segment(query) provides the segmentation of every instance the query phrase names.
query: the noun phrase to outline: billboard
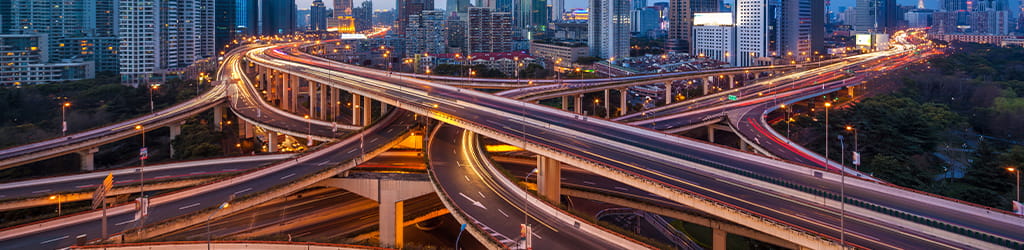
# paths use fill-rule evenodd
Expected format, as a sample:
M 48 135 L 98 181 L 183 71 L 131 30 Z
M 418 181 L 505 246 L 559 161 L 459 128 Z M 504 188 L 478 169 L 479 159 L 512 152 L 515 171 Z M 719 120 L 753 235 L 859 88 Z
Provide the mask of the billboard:
M 732 13 L 728 12 L 719 12 L 717 13 L 694 13 L 693 25 L 710 25 L 714 26 L 725 25 L 733 25 Z
M 856 45 L 859 46 L 871 46 L 872 44 L 872 35 L 870 34 L 857 34 L 855 37 Z

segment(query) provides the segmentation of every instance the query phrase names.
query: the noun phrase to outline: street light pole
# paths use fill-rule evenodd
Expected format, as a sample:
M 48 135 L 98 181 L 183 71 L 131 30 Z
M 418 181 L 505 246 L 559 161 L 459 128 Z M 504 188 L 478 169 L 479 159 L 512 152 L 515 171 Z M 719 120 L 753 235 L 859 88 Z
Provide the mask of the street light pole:
M 206 222 L 206 229 L 208 237 L 207 236 L 208 246 L 208 250 L 212 249 L 211 248 L 212 236 L 210 228 L 210 221 L 215 214 L 219 211 L 230 206 L 229 202 L 225 202 L 218 206 L 218 209 L 213 211 L 208 217 L 207 221 Z
M 1020 199 L 1020 172 L 1017 168 L 1013 167 L 1008 167 L 1007 170 L 1014 173 L 1016 176 L 1016 189 L 1015 187 L 1016 195 L 1016 201 L 1018 202 L 1022 201 Z
M 68 128 L 66 120 L 66 108 L 70 107 L 70 102 L 65 102 L 61 105 L 62 115 L 62 137 L 67 135 L 66 134 Z
M 55 195 L 53 195 L 48 198 L 51 200 L 56 200 L 58 204 L 57 213 L 57 217 L 61 216 L 62 212 L 62 200 L 59 198 L 61 198 L 59 194 Z
M 787 127 L 787 132 L 786 136 L 787 138 L 791 138 L 790 133 L 790 127 L 789 114 L 789 110 L 785 104 L 781 104 L 780 107 L 784 111 L 785 115 L 785 120 Z

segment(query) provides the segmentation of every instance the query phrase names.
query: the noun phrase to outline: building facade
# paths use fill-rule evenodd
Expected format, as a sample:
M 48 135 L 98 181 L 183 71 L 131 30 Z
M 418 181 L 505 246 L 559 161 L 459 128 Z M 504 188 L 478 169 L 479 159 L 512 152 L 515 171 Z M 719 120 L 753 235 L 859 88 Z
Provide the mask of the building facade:
M 580 57 L 588 56 L 590 52 L 586 44 L 577 42 L 548 42 L 535 40 L 530 43 L 530 54 L 552 62 L 560 62 L 559 64 L 564 66 L 565 65 L 576 62 Z
M 360 6 L 353 9 L 354 24 L 356 32 L 363 32 L 368 31 L 373 29 L 373 12 L 372 1 L 366 0 L 361 3 Z
M 705 57 L 728 63 L 732 65 L 736 65 L 736 29 L 734 25 L 732 13 L 724 12 L 726 13 L 695 13 L 693 30 L 694 36 L 694 49 L 693 54 L 699 57 Z
M 118 27 L 120 35 L 119 54 L 122 83 L 137 86 L 152 80 L 157 76 L 175 73 L 197 61 L 215 56 L 214 39 L 214 0 L 120 0 L 120 21 Z
M 410 15 L 408 24 L 406 27 L 406 55 L 417 54 L 437 54 L 446 53 L 447 44 L 446 27 L 447 18 L 444 11 L 426 10 L 417 15 Z
M 467 30 L 466 35 L 467 39 L 466 43 L 468 53 L 479 53 L 508 52 L 512 50 L 512 15 L 507 12 L 492 12 L 491 9 L 480 7 L 472 7 L 468 9 Z
M 736 0 L 736 7 L 735 25 L 736 33 L 736 53 L 735 66 L 742 67 L 758 65 L 760 59 L 769 56 L 768 51 L 769 40 L 768 35 L 768 0 Z
M 588 38 L 588 45 L 593 56 L 608 59 L 620 58 L 625 58 L 629 57 L 629 44 L 630 30 L 632 23 L 630 19 L 630 9 L 631 5 L 629 0 L 590 0 L 590 16 Z
M 309 21 L 309 30 L 316 31 L 327 31 L 327 19 L 329 16 L 326 6 L 322 0 L 314 0 L 311 4 L 310 8 Z
M 95 78 L 94 62 L 80 59 L 66 59 L 50 62 L 48 47 L 47 34 L 0 34 L 0 86 L 17 86 L 31 84 L 53 83 L 55 82 Z
M 281 35 L 294 33 L 297 27 L 296 22 L 297 9 L 293 0 L 261 0 L 259 7 L 259 34 L 264 35 Z
M 778 50 L 779 55 L 791 60 L 802 61 L 812 55 L 811 48 L 811 26 L 812 22 L 811 13 L 812 10 L 811 5 L 812 0 L 790 0 L 781 2 L 781 11 L 780 28 L 778 34 L 778 39 L 779 43 Z
M 433 0 L 399 0 L 396 2 L 397 6 L 397 13 L 395 29 L 396 33 L 400 35 L 404 35 L 406 25 L 408 24 L 408 20 L 409 16 L 414 14 L 419 13 L 424 10 L 433 10 L 434 2 Z
M 47 38 L 45 43 L 40 46 L 48 50 L 50 61 L 56 62 L 67 59 L 94 61 L 98 71 L 117 72 L 119 68 L 117 53 L 117 0 L 70 1 L 50 0 L 6 0 L 0 2 L 0 34 L 46 34 Z

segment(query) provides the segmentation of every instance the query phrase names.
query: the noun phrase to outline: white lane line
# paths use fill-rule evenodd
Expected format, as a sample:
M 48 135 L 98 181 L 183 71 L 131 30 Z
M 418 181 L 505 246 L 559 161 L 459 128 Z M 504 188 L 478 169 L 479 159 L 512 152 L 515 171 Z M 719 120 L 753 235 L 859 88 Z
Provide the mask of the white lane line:
M 31 193 L 42 193 L 49 192 L 52 190 L 50 189 L 45 189 L 41 190 L 34 191 Z
M 535 233 L 533 233 L 531 234 L 539 239 L 544 239 L 542 237 Z
M 284 176 L 280 178 L 278 178 L 282 180 L 290 177 L 291 177 L 295 175 L 295 173 L 291 173 L 289 174 Z
M 375 137 L 371 139 L 368 141 L 372 143 L 375 142 L 378 138 Z
M 198 206 L 201 204 L 199 203 L 195 203 L 193 204 L 181 207 L 178 209 L 181 210 L 186 209 Z
M 502 210 L 500 209 L 498 209 L 499 212 L 507 218 L 511 217 L 510 216 Z
M 44 244 L 50 243 L 56 241 L 66 239 L 70 237 L 67 235 L 64 236 L 60 237 L 49 240 L 44 241 L 40 242 L 41 245 Z
M 583 181 L 584 184 L 591 185 L 595 185 L 596 183 L 589 181 Z
M 627 191 L 628 191 L 628 189 L 621 187 L 617 186 L 613 188 L 620 190 Z
M 114 224 L 117 226 L 119 226 L 130 223 L 136 221 L 133 219 L 129 220 L 123 222 L 121 222 Z
M 252 190 L 251 186 L 250 188 L 248 188 L 232 193 L 237 196 L 238 194 Z
M 482 198 L 486 198 L 486 197 L 483 193 L 478 191 L 478 193 Z
M 193 172 L 189 173 L 192 175 L 199 174 L 207 173 L 204 171 L 198 171 L 197 172 Z
M 464 176 L 467 181 L 467 182 L 471 182 L 470 178 L 468 176 L 464 175 Z
M 350 150 L 346 153 L 350 154 L 356 151 L 358 149 L 353 149 L 351 150 Z

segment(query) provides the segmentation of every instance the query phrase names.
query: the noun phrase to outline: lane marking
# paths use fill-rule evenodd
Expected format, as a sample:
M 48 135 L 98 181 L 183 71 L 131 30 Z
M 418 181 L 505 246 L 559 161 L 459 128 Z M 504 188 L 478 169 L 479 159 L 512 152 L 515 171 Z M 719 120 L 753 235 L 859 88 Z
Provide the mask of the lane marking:
M 41 190 L 34 191 L 31 193 L 42 193 L 49 192 L 52 190 L 50 189 L 45 189 Z
M 295 173 L 291 173 L 289 174 L 284 176 L 278 179 L 282 180 L 290 177 L 291 177 L 295 175 Z
M 595 182 L 587 181 L 583 181 L 584 184 L 591 185 L 596 185 L 596 184 Z
M 628 191 L 628 189 L 618 186 L 614 187 L 614 188 L 619 190 Z
M 511 217 L 510 216 L 502 210 L 499 207 L 498 211 L 507 218 Z
M 486 198 L 486 197 L 483 193 L 478 191 L 478 193 L 482 198 Z
M 533 236 L 537 237 L 539 239 L 544 239 L 536 233 L 531 232 Z
M 470 178 L 468 176 L 464 175 L 464 176 L 467 181 L 467 182 L 471 182 Z
M 248 188 L 232 193 L 237 196 L 238 194 L 252 190 L 251 186 L 250 188 Z
M 193 204 L 181 207 L 178 209 L 181 210 L 186 209 L 198 206 L 201 204 L 199 203 L 195 203 Z
M 66 239 L 70 237 L 67 235 L 64 236 L 60 237 L 49 240 L 44 241 L 40 242 L 41 245 L 44 244 L 50 243 L 56 241 Z
M 119 226 L 130 223 L 136 221 L 133 219 L 129 220 L 123 222 L 117 223 L 114 225 Z

